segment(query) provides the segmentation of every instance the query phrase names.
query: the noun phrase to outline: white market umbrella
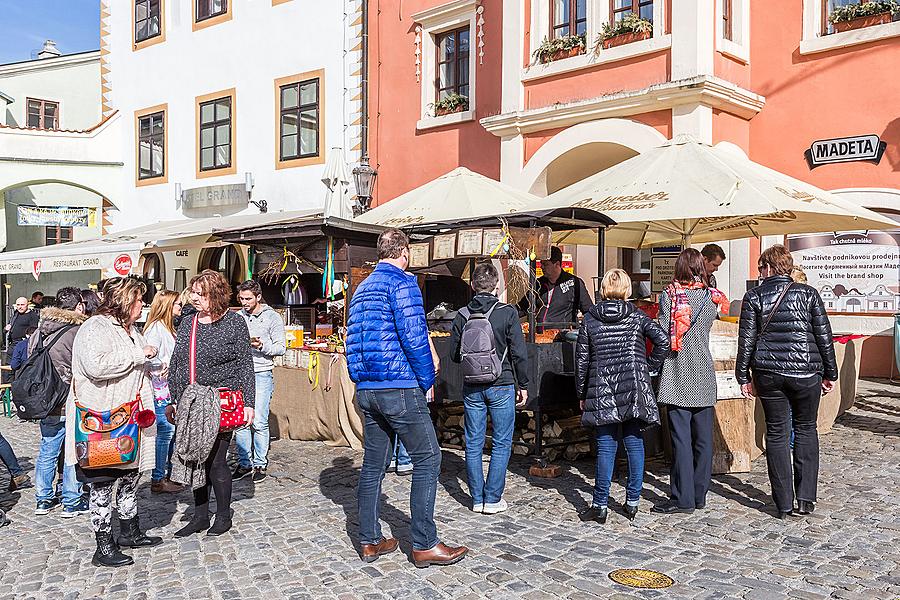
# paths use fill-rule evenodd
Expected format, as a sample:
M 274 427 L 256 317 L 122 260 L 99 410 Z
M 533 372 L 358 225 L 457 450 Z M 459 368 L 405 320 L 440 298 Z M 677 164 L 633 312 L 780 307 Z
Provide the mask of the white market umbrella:
M 566 207 L 587 208 L 605 214 L 618 224 L 608 230 L 606 239 L 609 246 L 633 248 L 708 242 L 771 235 L 896 228 L 896 222 L 814 186 L 749 160 L 740 150 L 729 145 L 714 147 L 686 135 L 680 135 L 661 146 L 642 153 L 539 200 L 529 210 L 543 210 Z M 555 235 L 555 242 L 595 244 L 594 235 L 574 231 Z
M 342 219 L 351 220 L 353 216 L 352 191 L 350 185 L 351 177 L 344 159 L 342 148 L 334 146 L 329 154 L 322 177 L 322 181 L 327 188 L 323 213 L 325 217 L 337 217 Z
M 536 196 L 472 171 L 462 166 L 444 175 L 378 206 L 360 216 L 357 220 L 378 225 L 396 227 L 413 227 L 420 224 L 433 223 L 452 223 L 504 215 L 524 211 L 527 206 L 539 200 Z

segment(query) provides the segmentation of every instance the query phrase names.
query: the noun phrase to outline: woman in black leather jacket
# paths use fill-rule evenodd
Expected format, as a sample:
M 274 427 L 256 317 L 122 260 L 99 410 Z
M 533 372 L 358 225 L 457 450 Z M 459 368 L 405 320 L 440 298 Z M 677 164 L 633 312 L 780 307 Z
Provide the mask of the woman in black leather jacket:
M 838 375 L 830 323 L 822 300 L 815 288 L 792 281 L 790 274 L 794 265 L 792 256 L 783 245 L 776 245 L 761 253 L 758 265 L 762 283 L 745 294 L 741 311 L 736 376 L 745 397 L 759 396 L 766 418 L 766 455 L 771 488 L 780 519 L 793 513 L 795 488 L 799 514 L 808 514 L 814 510 L 819 462 L 817 415 L 821 394 L 832 391 Z M 790 442 L 791 426 L 795 432 L 792 464 Z
M 580 514 L 582 520 L 606 521 L 610 483 L 619 441 L 623 440 L 627 452 L 629 472 L 626 490 L 625 515 L 631 521 L 637 513 L 643 479 L 644 463 L 643 428 L 659 423 L 659 414 L 650 379 L 650 371 L 658 371 L 669 348 L 669 338 L 658 324 L 625 300 L 631 292 L 631 279 L 622 269 L 614 269 L 606 272 L 601 285 L 602 299 L 584 316 L 576 347 L 576 383 L 583 412 L 582 425 L 596 430 L 597 448 L 596 478 L 592 505 Z M 653 350 L 648 360 L 645 341 L 648 337 L 653 343 Z

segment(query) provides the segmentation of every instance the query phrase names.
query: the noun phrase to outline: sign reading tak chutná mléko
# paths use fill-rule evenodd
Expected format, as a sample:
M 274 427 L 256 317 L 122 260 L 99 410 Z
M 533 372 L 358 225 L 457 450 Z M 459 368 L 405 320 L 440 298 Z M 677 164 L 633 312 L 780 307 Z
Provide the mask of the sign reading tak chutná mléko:
M 91 227 L 96 225 L 96 209 L 85 207 L 67 207 L 63 206 L 53 207 L 27 206 L 19 205 L 17 209 L 17 226 L 49 226 L 72 227 Z
M 887 144 L 874 134 L 821 140 L 813 142 L 811 146 L 804 154 L 811 169 L 827 164 L 858 161 L 871 162 L 875 164 L 879 163 L 885 151 Z
M 184 209 L 197 209 L 218 207 L 247 206 L 249 201 L 249 194 L 244 183 L 207 186 L 183 190 L 182 204 Z

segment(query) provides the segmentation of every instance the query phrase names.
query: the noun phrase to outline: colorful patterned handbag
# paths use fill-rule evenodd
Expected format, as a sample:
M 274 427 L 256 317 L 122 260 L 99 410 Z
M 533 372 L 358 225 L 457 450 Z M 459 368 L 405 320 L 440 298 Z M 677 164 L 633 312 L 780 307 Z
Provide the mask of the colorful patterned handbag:
M 221 409 L 220 418 L 220 432 L 230 432 L 245 425 L 243 393 L 241 390 L 230 390 L 226 388 L 218 388 Z M 196 383 L 196 334 L 198 326 L 199 315 L 195 315 L 191 330 L 189 360 L 189 384 Z
M 140 397 L 132 401 L 121 405 L 109 411 L 94 411 L 83 406 L 76 401 L 75 451 L 78 464 L 84 469 L 125 465 L 134 461 L 138 455 L 140 440 L 140 427 L 136 417 L 140 410 Z

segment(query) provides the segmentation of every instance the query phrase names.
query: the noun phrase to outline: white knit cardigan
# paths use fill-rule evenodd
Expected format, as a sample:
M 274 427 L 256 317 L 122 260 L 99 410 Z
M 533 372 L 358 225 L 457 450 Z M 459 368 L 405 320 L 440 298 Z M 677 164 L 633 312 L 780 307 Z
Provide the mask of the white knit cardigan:
M 129 334 L 111 317 L 98 315 L 90 318 L 81 326 L 74 341 L 72 363 L 73 387 L 67 400 L 66 415 L 65 463 L 72 465 L 77 463 L 75 451 L 75 400 L 84 407 L 97 411 L 107 411 L 134 399 L 140 393 L 142 409 L 154 410 L 153 391 L 147 371 L 148 364 L 143 349 L 146 343 L 142 335 L 133 326 Z M 155 465 L 155 449 L 156 427 L 155 423 L 142 431 L 138 456 L 134 462 L 119 468 L 128 469 L 137 468 L 140 472 L 152 470 Z

